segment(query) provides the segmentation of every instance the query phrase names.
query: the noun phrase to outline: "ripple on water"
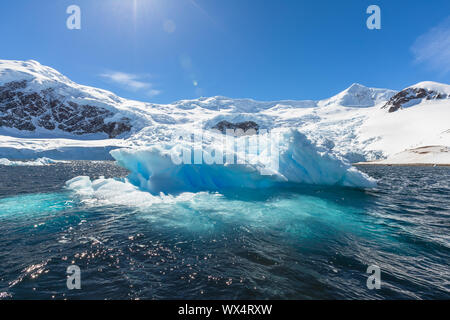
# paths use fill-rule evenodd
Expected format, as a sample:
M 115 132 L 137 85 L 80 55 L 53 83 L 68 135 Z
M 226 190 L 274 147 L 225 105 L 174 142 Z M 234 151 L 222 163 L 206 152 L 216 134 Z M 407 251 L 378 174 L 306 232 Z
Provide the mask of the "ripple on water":
M 33 187 L 19 186 L 21 194 L 14 193 L 0 197 L 0 299 L 21 298 L 29 299 L 100 298 L 134 299 L 141 298 L 233 298 L 252 299 L 277 298 L 281 299 L 310 298 L 414 298 L 450 298 L 448 262 L 450 258 L 450 245 L 448 220 L 450 171 L 433 168 L 364 168 L 368 173 L 381 179 L 378 189 L 365 192 L 347 189 L 315 188 L 284 190 L 232 191 L 222 194 L 198 193 L 184 197 L 161 197 L 161 201 L 142 201 L 136 206 L 136 199 L 128 195 L 117 198 L 120 191 L 84 194 L 84 198 L 61 188 L 66 180 L 92 171 L 91 179 L 103 175 L 98 164 L 93 164 L 94 169 L 88 169 L 59 170 L 61 184 L 57 190 L 43 183 L 38 194 L 35 189 L 43 177 L 27 182 Z M 75 292 L 65 289 L 66 269 L 69 264 L 79 265 L 82 271 L 82 290 Z M 382 290 L 374 292 L 366 289 L 367 265 L 378 264 L 382 271 Z M 110 176 L 115 176 L 114 169 L 105 164 Z M 0 178 L 5 180 L 5 172 L 0 170 Z M 8 179 L 16 179 L 11 173 L 6 173 Z M 13 173 L 23 175 L 22 168 Z M 53 172 L 42 170 L 44 176 Z M 133 196 L 140 190 L 132 190 Z

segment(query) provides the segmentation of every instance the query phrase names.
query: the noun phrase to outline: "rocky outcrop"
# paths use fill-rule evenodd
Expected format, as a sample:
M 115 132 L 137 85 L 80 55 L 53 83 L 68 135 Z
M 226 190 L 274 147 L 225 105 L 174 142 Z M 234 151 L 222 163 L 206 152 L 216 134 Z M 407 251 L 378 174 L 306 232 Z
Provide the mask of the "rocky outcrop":
M 80 135 L 96 133 L 103 133 L 107 134 L 109 138 L 113 138 L 131 130 L 130 119 L 123 117 L 118 120 L 108 122 L 108 118 L 114 117 L 114 113 L 106 109 L 100 107 L 88 105 L 80 105 L 72 101 L 66 101 L 66 98 L 55 93 L 53 88 L 49 88 L 39 91 L 26 90 L 29 84 L 27 80 L 17 81 L 7 83 L 0 87 L 0 127 L 4 127 L 15 128 L 19 130 L 34 131 L 39 127 L 52 131 L 58 129 L 64 132 Z
M 445 93 L 423 88 L 411 87 L 401 91 L 392 97 L 382 108 L 387 108 L 390 113 L 394 112 L 400 109 L 414 105 L 420 103 L 423 99 L 430 100 L 445 99 L 449 99 L 450 97 Z
M 259 125 L 256 123 L 252 121 L 248 121 L 236 123 L 232 123 L 227 121 L 221 121 L 214 126 L 211 128 L 218 130 L 224 134 L 226 133 L 226 130 L 235 130 L 239 129 L 243 130 L 243 132 L 247 134 L 252 132 L 253 131 L 254 133 L 258 133 L 259 129 Z

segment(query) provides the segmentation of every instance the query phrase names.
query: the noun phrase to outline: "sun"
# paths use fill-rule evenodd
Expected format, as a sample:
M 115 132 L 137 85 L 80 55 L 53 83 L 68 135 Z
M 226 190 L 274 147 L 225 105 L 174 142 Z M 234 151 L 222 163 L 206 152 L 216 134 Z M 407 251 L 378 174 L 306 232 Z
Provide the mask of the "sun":
M 111 0 L 102 2 L 102 6 L 115 17 L 113 18 L 122 20 L 122 18 L 129 17 L 129 21 L 134 24 L 134 27 L 137 28 L 138 22 L 140 18 L 150 15 L 153 16 L 160 14 L 164 1 L 165 0 Z

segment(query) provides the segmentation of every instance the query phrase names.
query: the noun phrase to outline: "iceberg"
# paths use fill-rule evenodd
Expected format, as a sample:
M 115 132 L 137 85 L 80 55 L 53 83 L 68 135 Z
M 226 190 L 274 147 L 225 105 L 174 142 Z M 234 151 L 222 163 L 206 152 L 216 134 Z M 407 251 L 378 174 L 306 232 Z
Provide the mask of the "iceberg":
M 353 167 L 344 159 L 323 146 L 313 144 L 306 136 L 297 130 L 290 129 L 279 132 L 278 146 L 277 153 L 268 154 L 265 149 L 258 149 L 254 157 L 250 156 L 245 157 L 239 150 L 229 149 L 216 141 L 205 148 L 197 145 L 179 142 L 175 143 L 157 144 L 142 148 L 128 149 L 117 149 L 110 152 L 119 165 L 131 171 L 127 180 L 133 185 L 152 194 L 179 194 L 184 192 L 217 191 L 240 188 L 256 189 L 291 186 L 296 184 L 311 185 L 340 186 L 358 188 L 371 188 L 376 186 L 376 181 Z M 179 162 L 174 160 L 174 155 L 179 153 L 191 148 L 189 155 L 201 155 L 203 159 L 211 158 L 211 155 L 223 155 L 227 152 L 233 152 L 233 158 L 237 160 L 230 163 L 225 160 L 213 163 L 206 161 Z M 265 139 L 269 139 L 269 135 L 257 137 L 260 142 Z M 249 137 L 239 137 L 235 140 L 250 139 Z

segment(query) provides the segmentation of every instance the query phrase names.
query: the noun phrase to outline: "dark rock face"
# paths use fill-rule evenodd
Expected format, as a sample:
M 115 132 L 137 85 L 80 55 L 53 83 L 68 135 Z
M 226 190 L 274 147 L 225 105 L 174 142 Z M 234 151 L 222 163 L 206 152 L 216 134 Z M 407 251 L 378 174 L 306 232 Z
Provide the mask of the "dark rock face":
M 421 88 L 408 88 L 398 93 L 391 98 L 382 108 L 390 108 L 387 110 L 391 113 L 396 111 L 400 109 L 412 100 L 421 99 L 431 100 L 444 99 L 450 98 L 445 94 L 437 92 L 432 90 L 428 90 Z
M 28 86 L 27 80 L 8 83 L 0 87 L 0 127 L 6 127 L 29 131 L 34 131 L 39 127 L 49 130 L 54 130 L 57 128 L 65 132 L 72 133 L 78 135 L 93 133 L 106 133 L 111 139 L 131 130 L 130 119 L 123 117 L 119 121 L 109 122 L 104 120 L 115 115 L 110 111 L 103 108 L 87 105 L 82 105 L 69 101 L 65 101 L 64 97 L 57 95 L 52 88 L 46 89 L 39 92 L 26 92 L 22 91 Z
M 237 123 L 233 123 L 226 121 L 221 121 L 211 128 L 216 129 L 225 134 L 227 129 L 235 130 L 240 129 L 244 131 L 246 134 L 249 130 L 254 129 L 254 134 L 255 132 L 256 134 L 259 130 L 259 125 L 253 121 L 249 121 Z

